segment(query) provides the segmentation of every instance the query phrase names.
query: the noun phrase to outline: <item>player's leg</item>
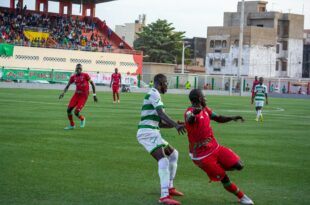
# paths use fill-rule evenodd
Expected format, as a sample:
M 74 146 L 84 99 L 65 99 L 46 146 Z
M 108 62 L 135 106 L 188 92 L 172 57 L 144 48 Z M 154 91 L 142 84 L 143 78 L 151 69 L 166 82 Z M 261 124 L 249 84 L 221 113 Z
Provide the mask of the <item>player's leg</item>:
M 71 99 L 68 105 L 67 110 L 67 115 L 70 123 L 69 126 L 65 127 L 65 130 L 70 130 L 75 128 L 75 124 L 73 118 L 72 112 L 74 108 L 77 104 L 78 102 L 78 98 L 76 94 L 74 94 Z
M 242 170 L 244 166 L 242 161 L 241 161 L 239 156 L 230 149 L 223 146 L 222 145 L 219 149 L 218 156 L 218 161 L 224 169 L 228 171 L 233 170 Z M 238 188 L 236 184 L 232 183 L 227 175 L 225 175 L 225 176 L 221 181 L 224 187 L 227 191 L 236 195 L 240 202 L 240 203 L 245 204 L 253 204 L 253 201 L 248 197 Z
M 77 118 L 78 117 L 80 120 L 80 126 L 81 128 L 85 127 L 86 123 L 86 119 L 85 117 L 81 115 L 81 112 L 87 101 L 88 97 L 87 95 L 83 96 L 80 96 L 75 110 L 74 112 Z
M 178 151 L 170 145 L 169 144 L 163 149 L 167 157 L 168 155 L 169 165 L 170 176 L 169 187 L 169 194 L 175 196 L 181 196 L 185 195 L 181 192 L 176 190 L 176 189 L 173 184 L 173 182 L 175 178 L 177 170 L 178 157 L 179 155 Z
M 158 164 L 158 173 L 160 178 L 161 190 L 161 196 L 159 200 L 160 203 L 167 204 L 172 204 L 177 205 L 181 203 L 175 200 L 174 200 L 170 197 L 169 190 L 170 173 L 169 166 L 169 160 L 165 154 L 163 147 L 162 145 L 151 152 L 151 155 L 157 160 Z
M 170 176 L 169 165 L 169 161 L 166 155 L 165 154 L 164 149 L 163 147 L 167 146 L 167 142 L 164 141 L 161 136 L 159 131 L 155 131 L 155 130 L 151 132 L 142 130 L 139 130 L 137 134 L 137 138 L 140 144 L 150 153 L 153 158 L 155 158 L 158 164 L 158 172 L 160 180 L 161 192 L 161 196 L 159 200 L 160 203 L 169 204 L 173 204 L 177 205 L 181 203 L 177 201 L 172 199 L 169 194 L 169 186 Z
M 116 92 L 115 85 L 112 85 L 113 101 L 113 103 L 116 103 Z
M 117 102 L 120 103 L 120 99 L 119 90 L 119 86 L 116 86 L 115 89 L 117 98 Z

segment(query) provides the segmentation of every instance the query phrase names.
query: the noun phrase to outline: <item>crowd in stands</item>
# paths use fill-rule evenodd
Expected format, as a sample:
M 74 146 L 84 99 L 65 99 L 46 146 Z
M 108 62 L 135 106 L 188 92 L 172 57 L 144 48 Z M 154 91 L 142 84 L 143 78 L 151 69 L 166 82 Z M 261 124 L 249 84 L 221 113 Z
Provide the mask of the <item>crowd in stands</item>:
M 105 36 L 96 29 L 96 24 L 89 18 L 85 18 L 81 20 L 77 17 L 70 17 L 50 15 L 26 12 L 26 10 L 2 10 L 0 12 L 0 43 L 8 43 L 17 45 L 39 47 L 52 47 L 70 49 L 105 51 L 112 49 L 112 45 L 109 39 L 111 33 L 109 33 Z M 31 40 L 26 38 L 24 31 L 30 31 L 50 33 L 48 38 L 42 38 L 36 37 Z

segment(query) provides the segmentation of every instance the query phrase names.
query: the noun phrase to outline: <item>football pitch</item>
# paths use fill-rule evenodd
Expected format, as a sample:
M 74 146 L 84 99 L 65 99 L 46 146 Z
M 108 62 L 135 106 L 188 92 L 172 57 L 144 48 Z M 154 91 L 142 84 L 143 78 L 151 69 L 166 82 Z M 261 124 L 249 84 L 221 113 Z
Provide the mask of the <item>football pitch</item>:
M 150 205 L 157 204 L 160 192 L 156 161 L 150 156 L 136 140 L 137 123 L 139 122 L 141 105 L 144 95 L 131 93 L 121 94 L 121 104 L 112 104 L 111 93 L 98 92 L 99 103 L 95 104 L 90 97 L 82 113 L 87 119 L 86 128 L 69 131 L 62 130 L 68 123 L 66 115 L 66 106 L 73 92 L 68 92 L 62 101 L 57 99 L 61 91 L 46 90 L 0 89 L 0 205 L 7 205 Z M 231 179 L 258 205 L 306 205 L 310 203 L 310 100 L 270 98 L 270 105 L 265 106 L 263 123 L 254 122 L 255 113 L 248 97 L 207 96 L 208 105 L 218 114 L 229 115 L 242 115 L 245 119 L 245 123 L 233 122 L 225 124 L 211 123 L 218 142 L 234 150 L 245 163 L 245 168 L 240 172 L 227 172 Z M 189 158 L 187 136 L 178 136 L 175 129 L 162 130 L 163 137 L 172 145 L 177 148 L 180 154 L 175 186 L 186 195 L 178 198 L 184 205 L 218 205 L 237 204 L 236 197 L 225 191 L 220 183 L 210 183 L 206 174 L 193 164 Z M 189 105 L 188 96 L 168 94 L 162 96 L 168 114 L 175 120 L 183 120 L 183 113 Z M 79 120 L 74 118 L 77 125 Z

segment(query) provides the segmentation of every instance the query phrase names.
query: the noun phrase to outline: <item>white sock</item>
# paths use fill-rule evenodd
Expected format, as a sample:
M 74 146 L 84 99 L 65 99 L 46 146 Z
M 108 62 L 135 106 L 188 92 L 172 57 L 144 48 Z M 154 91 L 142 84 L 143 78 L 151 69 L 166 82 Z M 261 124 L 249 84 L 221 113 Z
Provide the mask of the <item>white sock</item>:
M 260 111 L 261 110 L 257 110 L 256 112 L 257 116 L 258 119 L 259 117 L 260 113 L 259 115 Z
M 158 161 L 158 173 L 160 178 L 161 192 L 161 198 L 168 196 L 169 194 L 168 188 L 169 188 L 169 169 L 169 160 L 165 157 Z
M 172 153 L 168 158 L 169 159 L 169 163 L 170 177 L 169 188 L 173 188 L 173 181 L 176 175 L 177 167 L 178 156 L 179 154 L 177 150 L 175 149 Z

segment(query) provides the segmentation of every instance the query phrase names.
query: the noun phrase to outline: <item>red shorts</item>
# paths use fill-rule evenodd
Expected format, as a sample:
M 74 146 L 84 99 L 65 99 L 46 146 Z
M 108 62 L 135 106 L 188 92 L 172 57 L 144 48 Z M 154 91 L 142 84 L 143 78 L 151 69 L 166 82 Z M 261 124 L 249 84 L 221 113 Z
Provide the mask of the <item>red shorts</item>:
M 119 85 L 112 85 L 112 89 L 113 93 L 118 93 L 119 91 Z
M 221 181 L 224 177 L 226 174 L 225 170 L 226 172 L 228 170 L 237 163 L 240 159 L 241 158 L 230 149 L 223 146 L 220 146 L 219 148 L 210 155 L 200 160 L 193 160 L 194 163 L 207 173 L 211 181 Z
M 88 98 L 88 95 L 83 95 L 75 93 L 72 97 L 68 105 L 69 108 L 73 108 L 76 107 L 76 109 L 79 113 L 82 110 L 86 103 Z

